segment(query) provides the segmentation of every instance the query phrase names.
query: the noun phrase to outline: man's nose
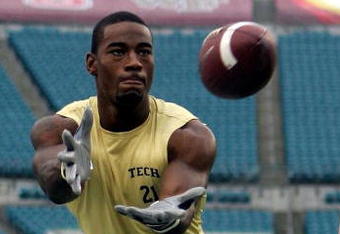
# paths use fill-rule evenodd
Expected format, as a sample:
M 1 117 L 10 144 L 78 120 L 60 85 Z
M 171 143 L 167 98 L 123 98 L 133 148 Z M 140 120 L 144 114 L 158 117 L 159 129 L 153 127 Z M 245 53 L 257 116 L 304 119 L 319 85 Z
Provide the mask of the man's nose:
M 125 66 L 125 70 L 130 71 L 128 70 L 139 71 L 141 70 L 143 66 L 140 60 L 139 59 L 138 54 L 134 52 L 130 52 L 128 55 L 127 60 Z

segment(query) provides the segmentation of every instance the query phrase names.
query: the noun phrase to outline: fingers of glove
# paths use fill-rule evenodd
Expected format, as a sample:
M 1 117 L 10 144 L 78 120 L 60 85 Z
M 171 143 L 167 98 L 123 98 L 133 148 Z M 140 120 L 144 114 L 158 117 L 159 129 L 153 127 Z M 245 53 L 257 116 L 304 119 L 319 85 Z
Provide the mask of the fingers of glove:
M 153 226 L 160 225 L 169 224 L 173 222 L 175 220 L 180 219 L 185 216 L 186 211 L 182 209 L 175 208 L 173 209 L 164 211 L 160 211 L 154 214 L 153 215 L 153 223 L 149 223 L 149 225 L 155 225 Z
M 76 179 L 77 173 L 77 166 L 78 165 L 74 164 L 70 166 L 64 165 L 65 171 L 65 179 L 68 184 L 72 184 Z
M 180 222 L 180 219 L 177 219 L 173 220 L 173 221 L 166 224 L 147 224 L 145 225 L 152 229 L 157 230 L 163 230 L 165 228 L 169 227 L 169 225 L 172 226 L 170 225 L 175 224 L 176 220 L 179 220 Z
M 76 143 L 72 135 L 69 130 L 65 129 L 64 130 L 62 134 L 62 139 L 64 144 L 65 144 L 67 152 L 68 151 L 74 151 Z
M 164 199 L 172 202 L 176 202 L 178 206 L 179 205 L 186 202 L 192 202 L 198 198 L 199 197 L 203 195 L 206 191 L 207 190 L 203 187 L 194 187 L 181 194 L 171 197 Z
M 75 155 L 73 151 L 69 152 L 70 151 L 62 151 L 60 152 L 59 152 L 57 156 L 60 161 L 66 163 L 66 164 L 70 163 L 74 163 L 75 161 Z
M 153 219 L 149 217 L 150 215 L 139 211 L 138 212 L 139 208 L 132 207 L 130 206 L 116 205 L 115 207 L 116 211 L 123 215 L 127 216 L 141 222 L 145 224 L 148 223 L 153 223 Z
M 72 183 L 70 183 L 71 188 L 74 193 L 78 195 L 81 193 L 81 179 L 79 175 L 77 175 L 75 179 Z
M 93 121 L 93 115 L 91 109 L 88 107 L 87 106 L 84 113 L 79 127 L 75 135 L 75 139 L 80 140 L 81 140 L 83 144 L 88 145 L 90 144 L 90 140 L 89 142 L 90 136 L 90 132 L 92 127 Z
M 114 206 L 115 210 L 119 213 L 126 216 L 127 215 L 127 211 L 126 208 L 128 207 L 121 205 L 118 205 Z
M 147 224 L 145 225 L 152 229 L 159 230 L 157 229 L 162 229 L 162 227 L 166 226 L 163 224 Z
M 151 224 L 155 225 L 160 224 L 166 224 L 173 221 L 174 220 L 183 216 L 184 216 L 185 212 L 184 210 L 177 209 L 162 211 L 164 210 L 151 210 L 147 208 L 145 209 L 141 209 L 136 207 L 132 207 L 116 206 L 116 210 L 120 213 L 135 219 L 145 224 Z
M 165 211 L 166 214 L 168 218 L 171 218 L 169 219 L 173 220 L 180 218 L 183 218 L 181 217 L 185 216 L 186 211 L 182 209 L 179 209 L 175 208 L 170 210 Z

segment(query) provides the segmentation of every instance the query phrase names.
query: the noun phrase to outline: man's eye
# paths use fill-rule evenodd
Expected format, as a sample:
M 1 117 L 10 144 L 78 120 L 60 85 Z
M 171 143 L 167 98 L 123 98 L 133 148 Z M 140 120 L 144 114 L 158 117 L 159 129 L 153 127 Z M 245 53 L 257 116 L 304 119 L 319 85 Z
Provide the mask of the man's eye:
M 123 56 L 124 54 L 124 50 L 120 49 L 113 49 L 115 50 L 111 50 L 108 52 L 115 56 Z
M 138 55 L 144 56 L 153 54 L 152 53 L 152 51 L 148 49 L 141 49 L 138 53 L 140 54 Z

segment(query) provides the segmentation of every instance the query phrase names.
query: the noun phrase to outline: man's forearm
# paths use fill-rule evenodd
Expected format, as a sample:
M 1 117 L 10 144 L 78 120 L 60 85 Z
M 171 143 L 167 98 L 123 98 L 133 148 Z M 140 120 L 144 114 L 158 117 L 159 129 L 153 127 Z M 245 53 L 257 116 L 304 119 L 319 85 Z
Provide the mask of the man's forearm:
M 66 147 L 62 144 L 58 145 L 44 148 L 37 151 L 33 161 L 33 166 L 34 172 L 36 176 L 41 187 L 47 195 L 51 201 L 57 204 L 62 204 L 71 201 L 77 197 L 72 191 L 70 187 L 65 180 L 61 177 L 60 168 L 60 163 L 56 155 Z

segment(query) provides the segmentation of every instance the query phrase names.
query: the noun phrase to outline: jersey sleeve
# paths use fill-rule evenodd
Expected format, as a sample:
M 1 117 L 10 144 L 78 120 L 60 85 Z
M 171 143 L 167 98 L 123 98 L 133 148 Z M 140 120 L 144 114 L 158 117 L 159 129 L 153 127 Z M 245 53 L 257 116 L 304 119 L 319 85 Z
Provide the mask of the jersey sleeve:
M 77 122 L 78 126 L 80 124 L 82 117 L 86 107 L 89 105 L 89 101 L 87 100 L 82 100 L 80 101 L 76 101 L 69 104 L 65 106 L 60 110 L 55 114 L 57 114 L 65 117 L 70 118 Z

